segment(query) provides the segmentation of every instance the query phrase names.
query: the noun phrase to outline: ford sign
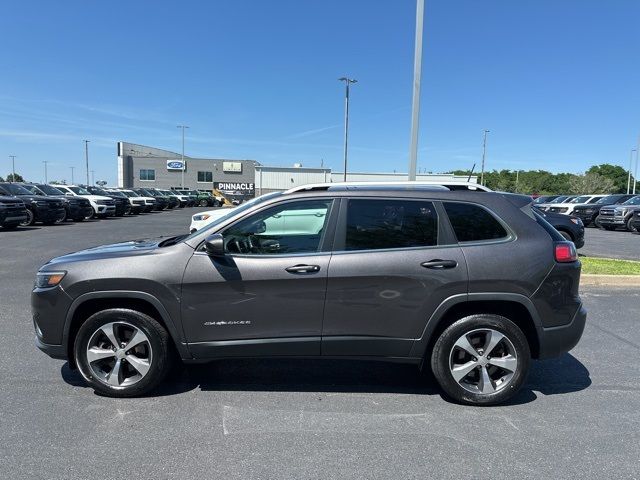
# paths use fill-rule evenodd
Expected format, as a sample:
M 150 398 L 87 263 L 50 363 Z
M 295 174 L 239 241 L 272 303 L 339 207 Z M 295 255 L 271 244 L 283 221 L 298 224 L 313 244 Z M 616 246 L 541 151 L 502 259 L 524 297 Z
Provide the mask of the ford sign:
M 184 162 L 180 160 L 167 160 L 167 170 L 180 170 L 178 171 L 186 170 L 186 162 Z

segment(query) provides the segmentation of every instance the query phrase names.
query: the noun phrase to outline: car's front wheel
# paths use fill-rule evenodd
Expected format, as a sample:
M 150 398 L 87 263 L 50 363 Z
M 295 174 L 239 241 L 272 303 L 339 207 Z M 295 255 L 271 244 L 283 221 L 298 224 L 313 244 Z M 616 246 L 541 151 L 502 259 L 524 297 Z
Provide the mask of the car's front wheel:
M 127 309 L 109 309 L 94 314 L 80 327 L 74 343 L 74 352 L 79 371 L 86 381 L 99 393 L 114 397 L 128 397 L 142 395 L 152 390 L 162 382 L 170 367 L 169 336 L 163 326 L 151 317 L 140 312 Z
M 489 405 L 502 403 L 517 393 L 526 379 L 530 361 L 530 349 L 525 335 L 514 323 L 505 317 L 489 314 L 477 314 L 460 319 L 447 328 L 437 340 L 434 346 L 431 359 L 431 366 L 435 377 L 447 396 L 460 403 L 472 405 Z

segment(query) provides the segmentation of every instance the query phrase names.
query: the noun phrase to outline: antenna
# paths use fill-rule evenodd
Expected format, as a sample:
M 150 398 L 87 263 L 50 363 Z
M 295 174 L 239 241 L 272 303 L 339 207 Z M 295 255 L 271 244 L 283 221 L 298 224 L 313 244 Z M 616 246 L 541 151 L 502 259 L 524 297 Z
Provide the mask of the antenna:
M 472 175 L 475 168 L 476 164 L 474 163 L 470 172 L 468 178 L 467 182 L 470 182 L 470 179 Z

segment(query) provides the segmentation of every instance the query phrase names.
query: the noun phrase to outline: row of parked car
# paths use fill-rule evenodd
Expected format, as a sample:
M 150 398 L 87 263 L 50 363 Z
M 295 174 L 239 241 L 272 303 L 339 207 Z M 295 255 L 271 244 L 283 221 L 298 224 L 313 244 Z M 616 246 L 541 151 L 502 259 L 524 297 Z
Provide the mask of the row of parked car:
M 0 186 L 0 227 L 8 229 L 31 225 L 37 222 L 48 225 L 69 220 L 80 221 L 91 218 L 102 218 L 113 216 L 133 215 L 176 208 L 199 206 L 220 206 L 224 202 L 223 198 L 214 196 L 208 192 L 192 190 L 163 190 L 152 188 L 118 189 L 93 186 L 2 182 Z
M 537 198 L 533 204 L 540 210 L 565 215 L 580 219 L 585 226 L 592 225 L 607 230 L 624 229 L 633 232 L 640 232 L 640 195 L 630 194 L 618 194 L 600 195 L 565 195 L 543 196 Z

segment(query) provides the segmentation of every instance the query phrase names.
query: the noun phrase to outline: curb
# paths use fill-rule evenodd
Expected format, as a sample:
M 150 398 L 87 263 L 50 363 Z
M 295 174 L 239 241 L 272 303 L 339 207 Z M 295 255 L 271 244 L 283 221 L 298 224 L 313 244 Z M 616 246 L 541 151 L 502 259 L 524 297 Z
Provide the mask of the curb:
M 615 286 L 636 287 L 640 287 L 640 275 L 607 275 L 583 274 L 580 278 L 580 286 Z

